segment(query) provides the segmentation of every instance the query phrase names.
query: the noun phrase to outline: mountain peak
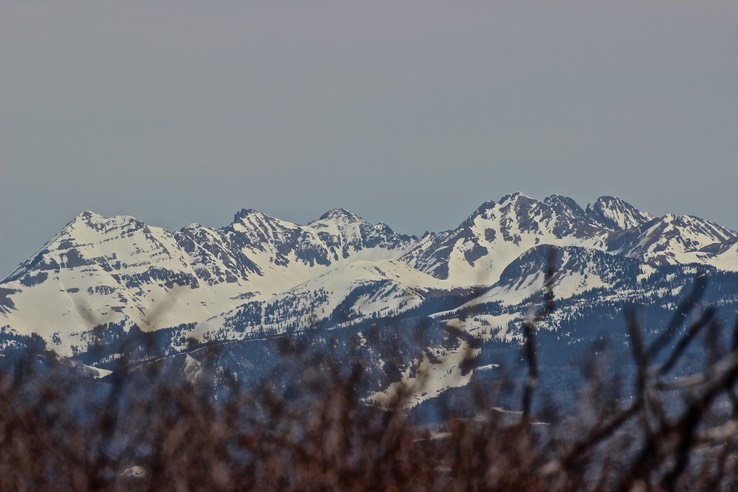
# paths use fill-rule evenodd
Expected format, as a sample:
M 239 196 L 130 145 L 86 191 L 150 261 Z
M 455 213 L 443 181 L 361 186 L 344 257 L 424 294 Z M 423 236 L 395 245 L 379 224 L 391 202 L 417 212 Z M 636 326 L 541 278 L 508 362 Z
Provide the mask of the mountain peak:
M 233 222 L 239 222 L 246 218 L 250 216 L 266 216 L 261 212 L 251 208 L 245 209 L 247 208 L 243 208 L 235 214 L 234 213 L 234 218 Z
M 318 220 L 327 220 L 331 219 L 346 222 L 351 222 L 364 221 L 360 217 L 347 210 L 343 208 L 334 208 L 324 213 Z
M 102 216 L 93 211 L 89 210 L 85 210 L 81 212 L 76 216 L 75 217 L 73 221 L 88 221 L 92 219 L 95 220 L 102 218 Z
M 79 227 L 82 226 L 99 232 L 105 230 L 114 230 L 122 228 L 129 230 L 137 229 L 146 225 L 134 217 L 127 215 L 116 215 L 109 217 L 104 216 L 95 212 L 89 210 L 85 210 L 74 217 L 74 219 L 68 223 L 64 230 L 69 233 L 73 230 L 80 231 Z
M 613 196 L 600 196 L 593 205 L 588 205 L 585 212 L 588 219 L 600 226 L 613 230 L 623 230 L 637 227 L 653 219 L 650 214 L 643 212 L 621 199 Z
M 250 209 L 242 209 L 235 214 L 231 226 L 235 225 L 257 227 L 262 227 L 267 224 L 280 224 L 283 226 L 289 226 L 294 224 L 277 219 L 258 210 L 249 208 Z
M 573 218 L 580 218 L 585 216 L 585 212 L 579 204 L 573 199 L 566 196 L 554 194 L 549 196 L 544 199 L 544 203 L 554 209 L 559 214 Z
M 79 225 L 92 226 L 105 222 L 107 218 L 93 211 L 88 210 L 84 210 L 78 214 L 69 222 L 69 226 Z
M 500 205 L 508 202 L 516 202 L 521 200 L 530 201 L 534 199 L 519 191 L 504 195 L 500 200 Z

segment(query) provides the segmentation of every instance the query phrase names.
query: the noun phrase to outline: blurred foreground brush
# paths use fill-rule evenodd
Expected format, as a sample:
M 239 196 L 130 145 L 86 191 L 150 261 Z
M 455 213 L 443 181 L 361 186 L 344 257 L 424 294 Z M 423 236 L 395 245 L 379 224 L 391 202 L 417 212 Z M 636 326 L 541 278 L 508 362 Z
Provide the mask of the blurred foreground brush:
M 191 344 L 187 352 L 172 357 L 197 366 L 187 373 L 167 360 L 145 356 L 157 351 L 152 337 L 134 333 L 121 347 L 111 375 L 99 381 L 79 373 L 75 366 L 49 352 L 39 338 L 14 358 L 0 357 L 0 490 L 124 491 L 139 490 L 738 490 L 738 398 L 735 392 L 738 375 L 738 324 L 732 331 L 733 346 L 717 347 L 715 339 L 722 329 L 713 309 L 699 307 L 708 280 L 700 276 L 666 328 L 650 341 L 635 305 L 626 315 L 635 379 L 630 399 L 616 398 L 601 359 L 590 359 L 588 388 L 582 392 L 581 415 L 559 416 L 533 404 L 540 371 L 537 329 L 553 313 L 556 253 L 552 247 L 546 268 L 542 304 L 522 326 L 524 355 L 528 376 L 522 386 L 520 408 L 501 408 L 495 398 L 509 381 L 493 386 L 472 377 L 468 405 L 474 406 L 473 418 L 460 418 L 451 407 L 439 408 L 442 423 L 421 426 L 410 419 L 409 400 L 432 384 L 430 372 L 421 370 L 401 383 L 382 408 L 368 404 L 365 393 L 371 360 L 342 360 L 328 345 L 316 346 L 310 332 L 301 337 L 278 337 L 273 343 L 282 360 L 270 376 L 249 387 L 220 365 L 222 347 Z M 473 373 L 482 342 L 459 328 L 449 328 L 446 335 L 458 341 L 465 372 Z M 681 371 L 701 336 L 705 341 L 706 364 L 698 373 Z M 413 335 L 420 337 L 426 327 L 420 325 Z

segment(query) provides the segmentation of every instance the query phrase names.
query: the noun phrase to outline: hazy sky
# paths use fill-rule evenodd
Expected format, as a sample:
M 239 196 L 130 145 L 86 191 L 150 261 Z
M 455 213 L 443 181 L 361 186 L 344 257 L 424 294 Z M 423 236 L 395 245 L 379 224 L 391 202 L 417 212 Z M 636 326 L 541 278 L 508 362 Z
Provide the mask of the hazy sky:
M 0 277 L 37 250 L 77 213 L 88 208 L 106 215 L 127 214 L 173 230 L 195 221 L 209 226 L 225 226 L 239 208 L 252 208 L 302 224 L 335 207 L 345 207 L 373 222 L 384 221 L 397 230 L 412 233 L 455 227 L 484 201 L 518 190 L 539 199 L 554 193 L 569 195 L 584 204 L 603 194 L 616 195 L 651 213 L 692 213 L 738 229 L 738 8 L 736 0 L 414 1 L 85 0 L 0 0 Z

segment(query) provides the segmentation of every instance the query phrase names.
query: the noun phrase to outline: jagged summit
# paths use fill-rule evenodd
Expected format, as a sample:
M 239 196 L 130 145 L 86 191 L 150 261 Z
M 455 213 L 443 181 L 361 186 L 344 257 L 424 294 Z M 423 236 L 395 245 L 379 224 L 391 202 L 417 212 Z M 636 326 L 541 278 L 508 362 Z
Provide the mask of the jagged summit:
M 102 220 L 103 216 L 93 211 L 89 210 L 84 210 L 75 216 L 71 222 L 87 222 L 93 220 Z
M 349 222 L 365 222 L 364 219 L 349 211 L 343 208 L 335 208 L 326 212 L 320 216 L 318 220 L 333 220 Z
M 613 230 L 622 230 L 634 228 L 653 220 L 653 216 L 647 213 L 642 212 L 622 199 L 610 196 L 601 196 L 593 204 L 587 205 L 585 213 L 588 219 L 597 225 Z
M 552 208 L 558 213 L 573 219 L 580 219 L 585 217 L 585 211 L 575 200 L 569 197 L 555 194 L 549 196 L 544 199 L 544 203 Z
M 523 192 L 517 191 L 502 196 L 499 201 L 502 204 L 509 202 L 514 202 L 520 200 L 528 201 L 529 200 L 535 200 Z
M 272 217 L 258 210 L 250 208 L 243 208 L 234 214 L 233 223 L 243 222 L 251 218 L 255 218 L 259 220 L 269 219 L 273 219 Z
M 322 214 L 319 218 L 312 221 L 310 223 L 329 220 L 343 222 L 366 222 L 363 218 L 344 208 L 338 208 L 329 210 Z M 251 208 L 243 208 L 234 214 L 233 223 L 241 223 L 250 221 L 254 219 L 261 221 L 277 221 L 285 223 L 292 223 L 271 216 L 261 211 Z
M 541 213 L 547 213 L 549 208 L 560 216 L 573 220 L 585 220 L 594 226 L 614 230 L 622 230 L 637 227 L 654 219 L 652 215 L 642 211 L 621 199 L 613 196 L 601 196 L 592 204 L 587 204 L 585 209 L 571 197 L 557 194 L 553 194 L 540 201 L 521 192 L 514 192 L 503 196 L 497 203 L 490 201 L 483 203 L 471 217 L 485 213 L 496 206 L 504 210 L 513 211 L 519 215 L 525 214 L 530 210 L 542 211 Z
M 88 227 L 98 231 L 109 229 L 113 229 L 125 226 L 142 227 L 146 224 L 142 221 L 129 215 L 121 215 L 105 216 L 90 210 L 86 210 L 76 215 L 62 230 L 63 231 L 69 228 L 73 228 L 80 225 Z

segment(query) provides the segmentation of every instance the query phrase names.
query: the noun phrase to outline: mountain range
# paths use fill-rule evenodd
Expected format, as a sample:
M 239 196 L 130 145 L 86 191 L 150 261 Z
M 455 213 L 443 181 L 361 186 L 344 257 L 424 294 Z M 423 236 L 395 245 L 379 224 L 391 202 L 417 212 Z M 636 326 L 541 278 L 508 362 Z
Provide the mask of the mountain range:
M 435 327 L 459 329 L 486 340 L 513 343 L 520 340 L 520 327 L 540 291 L 551 245 L 557 250 L 553 291 L 559 307 L 542 326 L 568 340 L 582 337 L 583 326 L 598 326 L 617 317 L 626 303 L 639 303 L 667 315 L 696 275 L 709 275 L 711 284 L 708 298 L 723 309 L 726 320 L 738 305 L 738 232 L 695 216 L 652 216 L 615 197 L 601 197 L 585 208 L 565 196 L 553 195 L 540 201 L 516 192 L 483 204 L 455 229 L 415 236 L 397 233 L 385 224 L 371 224 L 345 209 L 333 209 L 305 226 L 274 218 L 254 210 L 240 210 L 226 227 L 212 228 L 193 223 L 174 233 L 127 216 L 106 217 L 87 211 L 78 215 L 41 249 L 0 281 L 0 349 L 12 350 L 34 333 L 54 352 L 105 369 L 116 356 L 115 342 L 132 333 L 160 333 L 160 354 L 177 361 L 201 344 L 252 343 L 280 336 L 310 333 L 348 333 L 360 346 L 369 326 L 392 330 L 411 320 L 430 320 Z M 407 353 L 398 363 L 407 378 L 407 369 L 427 363 L 438 344 Z M 444 377 L 459 371 L 459 366 L 431 357 L 442 368 Z M 449 387 L 439 375 L 432 398 Z M 101 336 L 109 348 L 99 352 Z M 468 376 L 457 374 L 456 386 Z

